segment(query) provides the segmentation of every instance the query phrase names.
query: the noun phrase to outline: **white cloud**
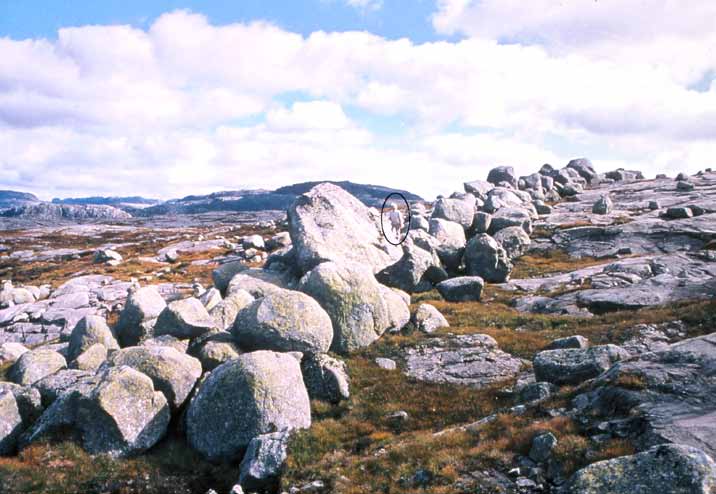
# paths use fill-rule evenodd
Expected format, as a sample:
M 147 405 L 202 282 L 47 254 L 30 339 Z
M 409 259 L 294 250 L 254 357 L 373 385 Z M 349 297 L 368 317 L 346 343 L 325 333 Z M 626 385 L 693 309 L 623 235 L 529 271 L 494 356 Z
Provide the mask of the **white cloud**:
M 416 44 L 407 39 L 389 40 L 366 32 L 314 33 L 305 37 L 262 22 L 214 26 L 203 16 L 181 10 L 160 16 L 146 31 L 126 26 L 90 26 L 60 29 L 57 40 L 0 40 L 0 187 L 34 190 L 47 195 L 140 193 L 167 197 L 238 187 L 274 187 L 297 181 L 327 178 L 383 183 L 432 196 L 459 188 L 463 181 L 483 177 L 494 164 L 513 164 L 524 174 L 535 170 L 547 160 L 559 166 L 571 157 L 564 150 L 586 147 L 600 170 L 624 165 L 647 172 L 695 170 L 711 165 L 716 134 L 716 84 L 701 93 L 688 88 L 714 67 L 714 57 L 698 42 L 712 39 L 703 19 L 693 19 L 693 32 L 688 30 L 694 14 L 667 1 L 664 7 L 673 18 L 644 29 L 664 34 L 654 39 L 638 30 L 640 23 L 622 21 L 634 2 L 600 1 L 605 11 L 576 0 L 559 10 L 546 0 L 541 9 L 516 9 L 513 0 L 442 1 L 433 22 L 440 31 L 469 34 L 464 40 Z M 389 116 L 409 125 L 397 138 L 385 139 L 371 123 L 349 115 Z M 712 8 L 695 1 L 700 16 L 714 20 Z M 585 28 L 573 44 L 566 43 L 576 25 Z M 632 40 L 623 50 L 613 51 L 613 43 Z M 651 0 L 639 3 L 658 10 Z
M 381 9 L 383 5 L 383 0 L 345 0 L 346 4 L 352 7 L 365 10 L 370 10 L 375 11 Z

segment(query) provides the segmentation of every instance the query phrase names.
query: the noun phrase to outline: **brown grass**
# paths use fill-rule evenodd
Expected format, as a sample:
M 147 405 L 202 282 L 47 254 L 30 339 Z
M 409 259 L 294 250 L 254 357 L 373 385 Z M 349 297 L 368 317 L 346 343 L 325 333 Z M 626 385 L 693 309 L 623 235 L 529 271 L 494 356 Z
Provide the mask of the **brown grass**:
M 511 274 L 512 279 L 536 278 L 554 274 L 568 272 L 607 263 L 610 260 L 605 258 L 600 259 L 589 257 L 578 258 L 572 257 L 562 250 L 551 250 L 522 256 L 515 261 L 514 265 L 514 269 Z

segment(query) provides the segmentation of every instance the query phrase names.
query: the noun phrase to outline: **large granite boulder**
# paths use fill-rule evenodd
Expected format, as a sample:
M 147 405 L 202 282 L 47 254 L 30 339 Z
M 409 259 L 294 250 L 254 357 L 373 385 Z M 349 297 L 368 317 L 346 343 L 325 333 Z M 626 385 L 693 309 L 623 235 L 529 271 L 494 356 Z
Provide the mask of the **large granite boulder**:
M 155 389 L 162 392 L 172 409 L 176 410 L 182 405 L 191 392 L 202 373 L 201 363 L 195 358 L 168 346 L 142 346 L 126 348 L 114 353 L 109 359 L 110 366 L 128 366 L 144 374 L 150 378 Z
M 239 312 L 232 329 L 232 333 L 240 347 L 249 351 L 256 350 L 315 352 L 327 352 L 333 339 L 334 331 L 330 317 L 317 301 L 305 294 L 298 291 L 282 290 L 279 292 L 271 293 L 254 301 Z
M 478 234 L 469 241 L 465 249 L 464 258 L 464 263 L 468 274 L 472 276 L 478 276 L 489 282 L 500 283 L 504 282 L 508 280 L 513 267 L 503 247 L 493 238 L 486 234 Z
M 571 479 L 565 492 L 569 494 L 651 494 L 657 492 L 673 494 L 711 494 L 716 491 L 716 464 L 712 458 L 701 450 L 696 448 L 682 445 L 664 444 L 634 455 L 624 456 L 594 463 L 576 472 Z
M 596 377 L 608 369 L 618 361 L 629 357 L 628 352 L 618 346 L 610 344 L 582 349 L 572 348 L 540 351 L 535 357 L 533 363 L 536 380 L 550 382 L 554 384 L 580 384 L 585 381 Z
M 314 298 L 328 314 L 332 322 L 334 334 L 331 350 L 340 353 L 347 353 L 369 345 L 391 327 L 391 314 L 384 298 L 384 292 L 369 268 L 359 264 L 340 265 L 331 261 L 319 265 L 304 276 L 300 283 L 300 290 Z
M 165 335 L 170 335 L 179 338 L 193 338 L 207 332 L 216 327 L 216 322 L 209 314 L 203 304 L 197 298 L 192 297 L 184 299 L 170 302 L 157 319 L 154 329 L 154 335 L 158 336 Z
M 356 198 L 338 186 L 328 183 L 322 183 L 314 187 L 308 192 L 298 197 L 288 210 L 289 230 L 298 266 L 304 272 L 309 271 L 319 264 L 328 261 L 334 261 L 340 264 L 346 262 L 358 262 L 364 264 L 374 273 L 378 272 L 399 259 L 401 255 L 401 249 L 397 248 L 386 241 L 381 232 L 379 215 L 369 209 Z
M 74 328 L 70 337 L 69 345 L 67 353 L 67 359 L 71 361 L 78 357 L 82 353 L 96 343 L 103 345 L 108 350 L 118 350 L 119 346 L 112 331 L 107 324 L 103 317 L 94 315 L 88 315 L 81 319 Z
M 8 374 L 9 380 L 17 384 L 24 385 L 30 385 L 47 376 L 67 367 L 66 359 L 60 354 L 52 350 L 42 349 L 28 351 L 22 354 L 10 369 Z
M 299 363 L 292 355 L 267 351 L 258 351 L 242 355 L 215 368 L 203 382 L 189 405 L 186 416 L 186 431 L 189 444 L 208 458 L 216 460 L 235 460 L 241 456 L 253 438 L 273 431 L 309 427 L 311 423 L 309 398 L 303 380 Z
M 146 286 L 130 292 L 127 298 L 126 304 L 120 315 L 119 320 L 115 328 L 115 332 L 121 346 L 128 346 L 135 345 L 144 339 L 152 336 L 155 321 L 166 307 L 166 303 L 155 286 Z

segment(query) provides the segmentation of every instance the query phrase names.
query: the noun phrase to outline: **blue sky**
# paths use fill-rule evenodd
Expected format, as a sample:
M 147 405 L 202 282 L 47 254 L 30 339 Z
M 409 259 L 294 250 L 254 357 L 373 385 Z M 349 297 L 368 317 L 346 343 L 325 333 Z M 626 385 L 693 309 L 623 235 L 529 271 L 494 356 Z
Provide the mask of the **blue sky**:
M 620 167 L 642 170 L 646 174 L 692 172 L 711 165 L 716 151 L 716 3 L 710 0 L 692 0 L 686 10 L 681 3 L 658 0 L 530 0 L 528 10 L 524 0 L 422 0 L 172 1 L 106 0 L 97 2 L 2 0 L 0 4 L 0 188 L 33 192 L 43 198 L 97 195 L 141 195 L 166 198 L 240 188 L 273 188 L 296 182 L 327 179 L 374 183 L 410 190 L 429 198 L 461 189 L 464 181 L 483 178 L 494 165 L 513 165 L 521 175 L 532 173 L 545 163 L 563 167 L 571 158 L 587 156 L 602 173 Z
M 69 26 L 79 26 L 89 24 L 126 24 L 145 28 L 163 13 L 181 9 L 204 13 L 213 23 L 220 24 L 258 20 L 267 20 L 287 30 L 307 35 L 317 30 L 336 31 L 365 30 L 390 39 L 406 37 L 418 42 L 430 41 L 452 37 L 436 33 L 431 24 L 430 16 L 435 10 L 435 3 L 429 0 L 383 0 L 378 8 L 352 6 L 342 0 L 296 0 L 284 1 L 247 0 L 211 1 L 133 0 L 67 1 L 63 0 L 3 0 L 0 4 L 0 34 L 17 39 L 41 37 L 56 39 L 58 29 Z

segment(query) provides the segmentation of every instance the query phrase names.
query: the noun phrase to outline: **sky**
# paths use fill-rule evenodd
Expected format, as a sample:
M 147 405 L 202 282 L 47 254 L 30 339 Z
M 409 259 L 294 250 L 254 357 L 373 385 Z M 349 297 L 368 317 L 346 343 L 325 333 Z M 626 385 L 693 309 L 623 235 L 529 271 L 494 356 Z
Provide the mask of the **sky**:
M 116 0 L 69 2 L 58 0 L 0 0 L 0 188 L 33 192 L 43 199 L 97 195 L 140 195 L 162 199 L 241 188 L 272 188 L 307 180 L 349 180 L 406 189 L 430 198 L 462 189 L 462 182 L 483 178 L 494 165 L 510 165 L 525 176 L 546 163 L 561 167 L 575 157 L 588 157 L 602 173 L 619 167 L 642 170 L 645 175 L 691 173 L 716 164 L 716 2 L 705 0 L 241 0 L 226 1 Z

